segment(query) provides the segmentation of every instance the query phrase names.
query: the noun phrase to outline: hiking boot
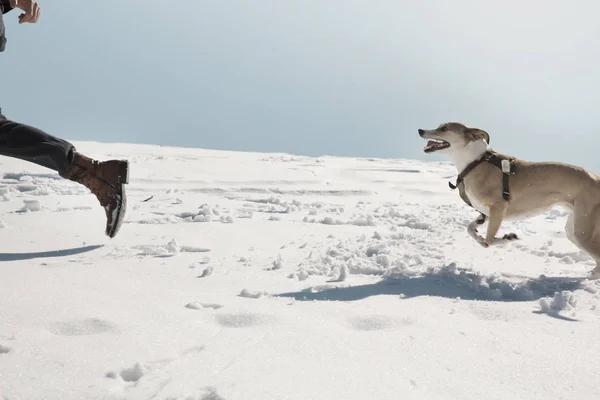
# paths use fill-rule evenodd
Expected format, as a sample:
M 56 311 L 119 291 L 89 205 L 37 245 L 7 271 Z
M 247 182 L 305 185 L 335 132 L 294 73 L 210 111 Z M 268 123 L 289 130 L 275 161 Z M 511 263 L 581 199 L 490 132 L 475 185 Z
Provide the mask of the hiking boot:
M 91 159 L 79 153 L 75 152 L 73 155 L 73 159 L 66 173 L 66 178 L 84 185 L 96 196 L 102 206 L 105 210 L 107 219 L 106 225 L 105 234 L 111 238 L 115 237 L 119 230 L 125 215 L 126 207 L 126 197 L 124 185 L 128 183 L 128 161 L 124 160 L 111 160 L 102 162 Z

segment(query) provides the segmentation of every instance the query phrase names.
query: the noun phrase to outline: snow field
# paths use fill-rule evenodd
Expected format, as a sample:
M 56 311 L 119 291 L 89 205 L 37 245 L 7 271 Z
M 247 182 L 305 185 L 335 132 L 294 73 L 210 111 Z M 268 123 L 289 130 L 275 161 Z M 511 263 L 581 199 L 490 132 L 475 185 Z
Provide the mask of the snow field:
M 127 216 L 120 233 L 113 241 L 104 236 L 104 213 L 88 190 L 36 166 L 11 159 L 0 159 L 0 298 L 0 398 L 15 399 L 365 399 L 507 399 L 599 398 L 600 390 L 595 383 L 600 327 L 600 283 L 586 276 L 595 263 L 567 241 L 563 231 L 566 214 L 558 209 L 527 221 L 504 224 L 500 233 L 515 232 L 521 239 L 485 250 L 469 237 L 465 228 L 476 216 L 445 183 L 456 175 L 451 164 L 405 160 L 314 158 L 275 154 L 242 153 L 136 145 L 77 143 L 79 149 L 99 158 L 126 157 L 132 161 Z

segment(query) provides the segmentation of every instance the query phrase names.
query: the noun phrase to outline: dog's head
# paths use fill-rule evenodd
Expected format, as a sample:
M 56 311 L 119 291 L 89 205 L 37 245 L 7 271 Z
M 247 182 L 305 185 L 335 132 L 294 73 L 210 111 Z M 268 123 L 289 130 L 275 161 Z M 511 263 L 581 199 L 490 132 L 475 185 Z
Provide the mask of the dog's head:
M 467 127 L 460 123 L 451 122 L 440 125 L 437 129 L 431 130 L 427 130 L 419 129 L 418 132 L 421 137 L 428 140 L 427 144 L 424 148 L 424 153 L 430 153 L 437 152 L 441 154 L 446 154 L 455 152 L 463 148 L 471 142 L 483 139 L 488 145 L 491 141 L 488 133 L 480 129 Z

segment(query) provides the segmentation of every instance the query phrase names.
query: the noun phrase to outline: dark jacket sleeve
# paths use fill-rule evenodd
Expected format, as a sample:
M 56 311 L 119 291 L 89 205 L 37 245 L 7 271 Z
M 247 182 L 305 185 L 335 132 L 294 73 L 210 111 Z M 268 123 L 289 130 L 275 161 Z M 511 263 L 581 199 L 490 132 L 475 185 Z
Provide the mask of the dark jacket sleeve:
M 12 10 L 12 7 L 10 5 L 10 1 L 6 0 L 0 0 L 0 9 L 2 9 L 2 14 L 5 14 L 11 10 Z
M 0 52 L 4 52 L 6 44 L 5 31 L 2 15 L 8 12 L 12 9 L 8 0 L 0 0 L 0 12 L 1 10 L 0 19 Z
M 2 12 L 2 14 L 6 14 L 7 13 L 13 9 L 10 5 L 10 4 L 9 0 L 0 0 L 0 8 Z

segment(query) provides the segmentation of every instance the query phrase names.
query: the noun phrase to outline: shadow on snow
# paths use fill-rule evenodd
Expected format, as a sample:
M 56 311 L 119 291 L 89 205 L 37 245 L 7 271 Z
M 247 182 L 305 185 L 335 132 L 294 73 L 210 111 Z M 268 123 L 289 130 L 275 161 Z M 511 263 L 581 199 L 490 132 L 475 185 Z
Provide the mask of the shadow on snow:
M 386 278 L 379 282 L 369 284 L 353 286 L 331 287 L 319 291 L 309 288 L 302 291 L 277 294 L 274 296 L 293 298 L 299 301 L 355 301 L 378 295 L 392 295 L 410 298 L 425 296 L 448 298 L 459 298 L 467 300 L 502 301 L 508 302 L 537 300 L 547 296 L 552 297 L 555 292 L 578 290 L 587 278 L 583 277 L 551 277 L 541 276 L 537 278 L 529 278 L 519 282 L 511 281 L 501 276 L 487 276 L 463 269 L 456 268 L 455 263 L 435 270 L 429 270 L 421 274 L 412 274 L 402 273 L 396 276 Z
M 61 257 L 71 256 L 88 252 L 95 250 L 104 246 L 102 245 L 89 245 L 91 246 L 86 246 L 67 249 L 56 250 L 52 251 L 37 252 L 15 253 L 0 253 L 0 262 L 5 261 L 10 261 L 29 260 L 38 258 Z

